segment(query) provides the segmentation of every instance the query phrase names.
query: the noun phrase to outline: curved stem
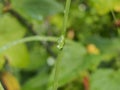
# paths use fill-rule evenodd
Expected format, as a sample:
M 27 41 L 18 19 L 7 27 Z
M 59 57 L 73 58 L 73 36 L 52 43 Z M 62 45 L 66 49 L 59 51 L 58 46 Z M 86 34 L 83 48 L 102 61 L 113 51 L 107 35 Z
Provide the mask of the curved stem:
M 39 36 L 32 36 L 30 37 L 25 38 L 18 40 L 14 41 L 5 45 L 2 47 L 0 47 L 0 53 L 1 53 L 6 50 L 18 44 L 25 43 L 25 42 L 38 41 L 46 41 L 57 42 L 57 37 L 53 37 Z

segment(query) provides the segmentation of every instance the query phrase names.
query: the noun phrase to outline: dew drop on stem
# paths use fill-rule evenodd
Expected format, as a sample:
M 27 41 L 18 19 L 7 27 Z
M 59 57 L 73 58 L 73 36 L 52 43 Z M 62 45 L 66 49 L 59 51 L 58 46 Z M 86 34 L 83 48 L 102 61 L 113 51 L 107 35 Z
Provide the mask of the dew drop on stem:
M 60 51 L 62 49 L 65 43 L 65 38 L 63 34 L 62 36 L 60 36 L 59 40 L 58 38 L 58 43 L 57 47 Z

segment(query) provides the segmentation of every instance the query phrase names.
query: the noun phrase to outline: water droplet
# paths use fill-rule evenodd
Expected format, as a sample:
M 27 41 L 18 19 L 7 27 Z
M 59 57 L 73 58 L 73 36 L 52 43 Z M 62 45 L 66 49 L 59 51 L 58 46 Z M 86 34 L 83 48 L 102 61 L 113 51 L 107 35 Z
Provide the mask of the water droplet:
M 57 48 L 61 50 L 63 47 L 65 43 L 65 39 L 63 35 L 58 39 L 58 43 Z

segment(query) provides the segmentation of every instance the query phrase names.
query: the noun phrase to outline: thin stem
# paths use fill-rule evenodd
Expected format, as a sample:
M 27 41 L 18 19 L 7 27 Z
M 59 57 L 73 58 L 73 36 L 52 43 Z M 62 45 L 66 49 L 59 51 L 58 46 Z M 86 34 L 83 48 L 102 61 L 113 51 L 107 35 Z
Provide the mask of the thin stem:
M 58 49 L 61 49 L 59 50 L 63 49 L 63 47 L 65 43 L 65 38 L 67 25 L 68 17 L 70 7 L 71 1 L 72 0 L 66 0 L 66 5 L 64 13 L 64 17 L 63 24 L 63 29 L 62 34 L 58 40 L 58 46 L 57 44 Z
M 117 19 L 114 12 L 113 11 L 112 9 L 111 11 L 112 15 L 115 22 L 117 21 Z
M 66 30 L 67 26 L 68 16 L 71 2 L 71 0 L 66 0 L 66 5 L 64 13 L 64 17 L 63 26 L 63 31 L 59 41 L 58 42 L 58 46 L 56 46 L 60 49 L 62 49 L 64 45 L 65 39 Z M 53 72 L 55 72 L 53 86 L 53 90 L 57 90 L 58 86 L 59 82 L 58 84 L 59 70 L 60 60 L 59 58 L 56 62 L 55 67 L 55 71 Z
M 54 73 L 55 73 L 54 76 L 53 89 L 53 90 L 57 90 L 59 84 L 58 81 L 59 73 L 59 69 L 60 65 L 59 67 L 60 63 L 60 59 L 57 59 L 55 66 Z
M 0 53 L 1 53 L 6 50 L 18 44 L 25 43 L 25 42 L 38 41 L 46 41 L 57 42 L 57 37 L 53 37 L 39 36 L 32 36 L 30 37 L 29 37 L 18 40 L 12 42 L 7 44 L 8 45 L 4 45 L 4 46 L 0 48 Z
M 68 16 L 70 7 L 71 1 L 72 0 L 67 0 L 66 3 L 66 5 L 64 13 L 64 17 L 63 26 L 63 30 L 62 34 L 65 36 L 67 26 Z
M 116 21 L 117 23 L 117 19 L 114 12 L 113 11 L 112 9 L 111 11 L 112 15 L 115 23 Z M 120 29 L 117 27 L 116 26 L 119 37 L 120 35 Z

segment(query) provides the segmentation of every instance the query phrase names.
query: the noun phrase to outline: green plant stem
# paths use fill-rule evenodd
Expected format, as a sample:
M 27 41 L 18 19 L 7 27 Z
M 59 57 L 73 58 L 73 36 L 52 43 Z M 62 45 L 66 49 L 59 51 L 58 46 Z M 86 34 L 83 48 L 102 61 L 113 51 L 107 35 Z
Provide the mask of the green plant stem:
M 113 11 L 112 9 L 111 11 L 112 15 L 115 22 L 117 21 L 117 19 L 114 12 Z
M 65 42 L 65 38 L 67 25 L 68 17 L 70 7 L 71 1 L 72 0 L 66 0 L 66 5 L 64 13 L 64 17 L 63 24 L 63 29 L 62 34 L 58 40 L 58 43 L 57 48 L 61 50 L 63 49 Z
M 46 41 L 57 42 L 57 37 L 53 37 L 39 36 L 33 36 L 25 38 L 18 40 L 14 41 L 7 44 L 0 48 L 0 53 L 1 53 L 6 50 L 18 44 L 25 43 L 25 42 L 38 41 Z
M 54 79 L 53 86 L 53 90 L 57 90 L 59 83 L 58 84 L 59 71 L 60 59 L 57 59 L 56 64 L 55 62 L 54 75 Z
M 116 21 L 117 23 L 117 19 L 114 12 L 113 11 L 112 9 L 111 11 L 112 15 L 115 23 Z M 117 31 L 120 38 L 120 30 L 117 26 Z
M 61 36 L 60 39 L 62 38 L 63 39 L 59 42 L 58 43 L 58 48 L 61 49 L 63 48 L 65 40 L 64 41 L 66 32 L 68 18 L 69 11 L 71 2 L 71 0 L 66 0 L 66 5 L 64 13 L 64 17 L 63 26 L 63 31 Z M 59 58 L 56 62 L 55 67 L 54 71 L 55 69 L 54 73 L 55 72 L 54 76 L 53 89 L 53 90 L 57 90 L 59 83 L 58 84 L 59 70 L 60 61 Z
M 66 0 L 66 5 L 64 13 L 64 17 L 63 26 L 63 30 L 62 35 L 64 35 L 65 37 L 66 32 L 67 24 L 69 11 L 71 2 L 71 0 Z
M 18 40 L 16 40 L 4 45 L 5 46 L 0 47 L 0 53 L 1 53 L 12 47 L 14 47 L 16 45 L 23 43 L 34 41 L 44 41 L 57 42 L 58 38 L 57 37 L 53 37 L 39 36 L 30 36 L 32 37 L 28 37 Z M 67 40 L 67 43 L 71 43 L 71 41 L 69 40 Z

